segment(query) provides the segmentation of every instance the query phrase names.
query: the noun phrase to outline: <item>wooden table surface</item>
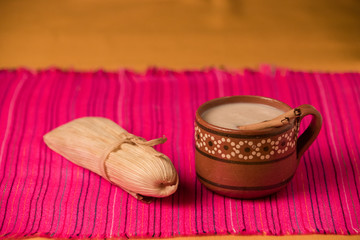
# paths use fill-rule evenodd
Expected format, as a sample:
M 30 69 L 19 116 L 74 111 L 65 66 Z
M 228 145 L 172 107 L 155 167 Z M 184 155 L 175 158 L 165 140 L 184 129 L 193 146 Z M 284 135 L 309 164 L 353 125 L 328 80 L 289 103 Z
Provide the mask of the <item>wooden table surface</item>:
M 94 0 L 65 0 L 57 1 L 35 0 L 0 0 L 0 67 L 12 68 L 22 66 L 30 68 L 42 68 L 52 66 L 89 70 L 101 68 L 112 70 L 124 67 L 142 71 L 149 66 L 157 66 L 178 69 L 217 66 L 239 69 L 246 67 L 257 68 L 259 64 L 266 63 L 303 70 L 360 71 L 360 1 L 356 0 L 330 1 L 326 0 L 279 1 L 263 0 L 184 0 L 178 1 L 156 0 L 135 0 L 131 1 L 111 0 L 104 1 Z
M 321 0 L 314 1 L 226 0 L 201 0 L 197 1 L 187 0 L 176 1 L 156 0 L 152 1 L 144 0 L 123 1 L 119 0 L 64 0 L 60 1 L 32 0 L 1 0 L 0 5 L 0 68 L 9 68 L 24 67 L 34 69 L 45 68 L 53 66 L 66 69 L 89 70 L 103 69 L 110 70 L 125 68 L 143 71 L 150 66 L 164 67 L 174 69 L 197 69 L 212 66 L 233 69 L 241 69 L 247 67 L 256 69 L 260 64 L 269 64 L 301 70 L 340 71 L 360 71 L 360 1 L 354 0 L 335 1 Z M 276 239 L 359 239 L 359 236 L 349 236 L 309 235 L 276 237 Z M 275 239 L 270 236 L 227 236 L 225 237 L 206 237 L 206 239 Z M 195 239 L 193 237 L 177 239 Z

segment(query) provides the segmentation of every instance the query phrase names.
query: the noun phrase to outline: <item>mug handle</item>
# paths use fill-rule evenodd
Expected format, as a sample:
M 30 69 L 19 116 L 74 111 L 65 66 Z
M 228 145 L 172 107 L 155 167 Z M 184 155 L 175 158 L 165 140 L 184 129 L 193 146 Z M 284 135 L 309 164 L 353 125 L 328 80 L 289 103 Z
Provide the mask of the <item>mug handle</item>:
M 298 139 L 297 146 L 297 158 L 300 159 L 301 157 L 314 141 L 318 135 L 321 129 L 322 125 L 322 117 L 320 113 L 311 105 L 307 104 L 304 104 L 294 109 L 294 113 L 298 118 L 294 120 L 297 122 L 298 126 L 303 118 L 308 115 L 312 115 L 312 119 L 309 125 L 306 129 L 300 136 Z

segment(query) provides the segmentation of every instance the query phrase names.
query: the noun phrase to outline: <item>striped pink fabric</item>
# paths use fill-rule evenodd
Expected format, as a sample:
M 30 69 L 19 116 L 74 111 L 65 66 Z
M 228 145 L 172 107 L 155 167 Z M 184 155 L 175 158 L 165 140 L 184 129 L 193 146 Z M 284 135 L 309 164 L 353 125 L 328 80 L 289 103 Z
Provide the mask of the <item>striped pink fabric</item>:
M 0 237 L 44 236 L 64 238 L 77 237 L 100 237 L 147 236 L 164 237 L 184 235 L 223 234 L 302 234 L 317 233 L 358 234 L 360 230 L 360 160 L 360 114 L 360 73 L 309 73 L 264 67 L 259 71 L 227 71 L 212 69 L 201 71 L 175 71 L 151 69 L 142 74 L 124 70 L 116 72 L 78 72 L 53 69 L 35 72 L 22 69 L 12 71 L 0 70 Z M 194 166 L 193 126 L 195 112 L 198 106 L 208 100 L 228 95 L 261 95 L 281 100 L 294 107 L 307 103 L 314 105 L 324 116 L 323 129 L 315 142 L 302 158 L 295 176 L 285 189 L 269 197 L 253 200 L 239 200 L 220 196 L 206 189 L 196 178 Z M 151 139 L 166 135 L 169 142 L 156 147 L 172 159 L 180 177 L 179 189 L 173 196 L 145 204 L 136 200 L 121 189 L 112 185 L 97 175 L 75 165 L 48 149 L 41 138 L 46 132 L 73 119 L 84 116 L 103 116 L 111 119 L 132 133 Z

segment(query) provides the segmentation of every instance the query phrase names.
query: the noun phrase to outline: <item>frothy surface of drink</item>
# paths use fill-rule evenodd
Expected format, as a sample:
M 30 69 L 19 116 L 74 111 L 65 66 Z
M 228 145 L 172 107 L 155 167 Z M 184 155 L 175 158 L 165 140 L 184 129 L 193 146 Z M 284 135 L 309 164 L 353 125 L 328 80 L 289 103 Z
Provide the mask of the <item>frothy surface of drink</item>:
M 229 103 L 213 107 L 205 111 L 202 115 L 203 119 L 207 122 L 214 125 L 225 128 L 233 129 L 237 129 L 238 126 L 242 126 L 261 122 L 272 119 L 284 113 L 284 111 L 274 107 L 267 105 L 263 104 L 251 103 Z

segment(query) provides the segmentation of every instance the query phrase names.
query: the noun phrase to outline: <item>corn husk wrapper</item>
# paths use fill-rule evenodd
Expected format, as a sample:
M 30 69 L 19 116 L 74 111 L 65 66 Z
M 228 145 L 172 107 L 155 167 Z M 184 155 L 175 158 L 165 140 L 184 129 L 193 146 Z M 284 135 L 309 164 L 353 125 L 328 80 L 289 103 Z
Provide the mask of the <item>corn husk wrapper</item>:
M 44 141 L 50 148 L 72 162 L 78 165 L 98 174 L 114 184 L 122 188 L 136 198 L 150 203 L 152 197 L 165 197 L 170 195 L 176 191 L 179 182 L 177 173 L 172 163 L 168 157 L 154 149 L 153 146 L 165 142 L 166 138 L 161 138 L 148 141 L 129 133 L 111 120 L 99 117 L 85 117 L 74 120 L 55 129 L 44 135 Z

